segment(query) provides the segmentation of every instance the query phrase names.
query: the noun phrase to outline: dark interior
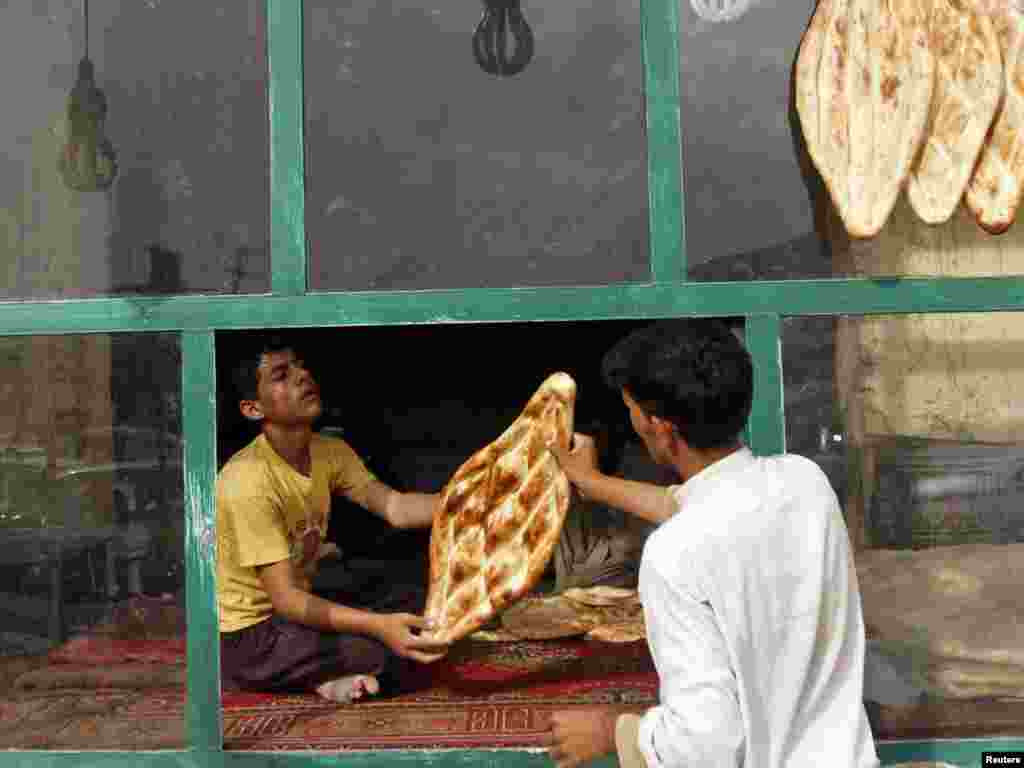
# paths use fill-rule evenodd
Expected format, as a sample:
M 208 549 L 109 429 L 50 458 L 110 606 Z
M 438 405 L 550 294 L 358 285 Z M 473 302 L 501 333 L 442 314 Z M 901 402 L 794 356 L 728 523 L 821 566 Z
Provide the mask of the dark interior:
M 627 441 L 634 439 L 625 409 L 617 393 L 607 388 L 599 373 L 602 356 L 618 339 L 645 323 L 630 321 L 523 323 L 305 329 L 284 334 L 303 352 L 321 387 L 325 410 L 319 429 L 344 436 L 379 478 L 400 490 L 437 491 L 468 456 L 496 438 L 515 418 L 546 375 L 562 369 L 577 381 L 576 430 L 597 436 L 604 469 L 613 470 Z M 340 543 L 347 559 L 405 559 L 424 555 L 430 531 L 395 531 L 363 509 L 343 499 L 336 499 L 329 538 Z M 240 417 L 226 383 L 239 350 L 252 340 L 253 332 L 220 333 L 217 339 L 220 392 L 219 458 L 222 463 L 256 434 Z

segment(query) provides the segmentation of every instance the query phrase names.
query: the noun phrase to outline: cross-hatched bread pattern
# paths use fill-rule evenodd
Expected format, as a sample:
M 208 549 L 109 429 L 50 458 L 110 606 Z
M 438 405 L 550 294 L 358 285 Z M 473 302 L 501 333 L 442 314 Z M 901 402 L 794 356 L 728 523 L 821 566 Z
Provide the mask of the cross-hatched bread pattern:
M 576 384 L 567 373 L 555 373 L 547 378 L 526 405 L 519 417 L 494 441 L 475 453 L 455 472 L 442 491 L 431 530 L 429 587 L 425 614 L 435 622 L 434 639 L 453 642 L 473 632 L 529 591 L 539 580 L 552 555 L 568 511 L 571 489 L 567 478 L 545 445 L 551 441 L 568 449 L 573 431 Z

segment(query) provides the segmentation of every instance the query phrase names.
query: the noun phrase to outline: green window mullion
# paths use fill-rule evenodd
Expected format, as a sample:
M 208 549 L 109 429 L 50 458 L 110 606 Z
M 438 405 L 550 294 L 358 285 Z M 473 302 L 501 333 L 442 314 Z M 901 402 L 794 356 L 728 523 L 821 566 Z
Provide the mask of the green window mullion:
M 1024 751 L 1024 738 L 990 738 L 974 740 L 969 739 L 961 740 L 921 741 L 878 743 L 876 749 L 880 762 L 883 766 L 901 763 L 924 762 L 939 762 L 957 766 L 982 766 L 982 751 Z
M 271 286 L 273 294 L 300 295 L 307 291 L 307 261 L 305 219 L 303 52 L 303 3 L 299 0 L 266 0 L 266 14 L 268 73 L 268 100 L 270 135 L 270 196 Z
M 632 284 L 588 286 L 335 293 L 296 295 L 193 295 L 166 297 L 116 297 L 59 301 L 0 301 L 0 335 L 152 331 L 184 331 L 414 323 L 503 322 L 632 319 L 697 316 L 737 316 L 771 314 L 824 316 L 926 313 L 1024 311 L 1024 276 L 1007 277 L 951 278 L 834 279 L 716 283 Z
M 679 16 L 676 0 L 641 0 L 642 54 L 644 71 L 648 178 L 649 242 L 652 280 L 656 283 L 670 283 L 685 280 L 687 272 L 685 249 L 681 156 L 679 68 Z
M 187 636 L 187 677 L 186 730 L 189 748 L 198 752 L 219 751 L 222 745 L 222 723 L 219 674 L 219 632 L 215 594 L 216 534 L 214 500 L 216 456 L 216 393 L 214 339 L 213 331 L 182 333 L 182 388 L 186 513 L 185 538 Z
M 754 369 L 754 399 L 748 427 L 749 444 L 755 454 L 766 455 L 785 452 L 785 423 L 780 331 L 781 323 L 779 315 L 755 315 L 747 318 L 745 337 L 747 346 L 753 359 Z

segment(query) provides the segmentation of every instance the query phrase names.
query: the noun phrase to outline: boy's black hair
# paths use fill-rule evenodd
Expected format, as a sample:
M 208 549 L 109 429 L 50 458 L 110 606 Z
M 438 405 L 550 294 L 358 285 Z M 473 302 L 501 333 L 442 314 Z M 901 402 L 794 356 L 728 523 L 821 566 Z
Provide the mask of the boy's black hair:
M 725 323 L 710 319 L 684 319 L 658 322 L 638 330 L 618 342 L 603 358 L 602 370 L 606 383 L 615 390 L 625 390 L 649 415 L 655 415 L 672 423 L 688 445 L 700 451 L 729 446 L 738 439 L 748 420 L 753 396 L 753 367 L 749 353 Z
M 256 400 L 258 391 L 258 370 L 263 354 L 292 349 L 298 357 L 302 355 L 293 338 L 281 333 L 272 333 L 256 336 L 242 344 L 241 350 L 231 371 L 231 381 L 236 404 L 244 400 Z

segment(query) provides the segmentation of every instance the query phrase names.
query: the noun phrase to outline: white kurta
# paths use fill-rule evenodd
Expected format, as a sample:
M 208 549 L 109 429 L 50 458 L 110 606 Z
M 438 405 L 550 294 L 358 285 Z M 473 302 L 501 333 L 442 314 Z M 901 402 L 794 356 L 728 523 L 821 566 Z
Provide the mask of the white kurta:
M 680 511 L 651 534 L 644 548 L 639 577 L 649 643 L 660 680 L 660 703 L 640 719 L 639 746 L 649 767 L 742 766 L 746 768 L 818 767 L 871 768 L 879 764 L 862 699 L 865 641 L 860 596 L 846 528 L 835 493 L 817 464 L 796 455 L 757 458 L 744 447 L 673 489 Z

